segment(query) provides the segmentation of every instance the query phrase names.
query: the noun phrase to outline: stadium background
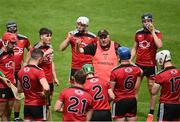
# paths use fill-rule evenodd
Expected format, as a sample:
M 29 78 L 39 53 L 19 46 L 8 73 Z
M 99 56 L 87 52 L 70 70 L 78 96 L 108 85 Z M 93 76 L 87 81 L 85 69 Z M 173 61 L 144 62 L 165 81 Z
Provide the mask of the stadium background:
M 78 16 L 86 16 L 90 18 L 89 30 L 97 35 L 97 30 L 105 28 L 110 32 L 111 39 L 117 41 L 124 46 L 132 47 L 133 43 L 134 35 L 137 29 L 142 28 L 141 23 L 140 16 L 145 12 L 149 12 L 153 14 L 155 26 L 162 32 L 163 40 L 163 49 L 169 49 L 172 53 L 173 59 L 173 63 L 178 67 L 180 67 L 180 55 L 179 51 L 180 47 L 180 1 L 178 0 L 111 0 L 0 0 L 0 37 L 5 31 L 5 23 L 10 20 L 16 21 L 18 25 L 19 33 L 26 35 L 29 38 L 32 45 L 38 41 L 38 32 L 41 27 L 47 27 L 53 30 L 53 39 L 52 44 L 54 48 L 55 52 L 54 59 L 56 66 L 57 75 L 59 80 L 61 80 L 60 86 L 56 86 L 54 95 L 52 103 L 52 107 L 53 107 L 61 89 L 69 86 L 68 81 L 67 83 L 70 68 L 71 60 L 71 51 L 70 47 L 66 50 L 64 52 L 60 52 L 58 48 L 59 44 L 63 41 L 65 37 L 67 32 L 75 28 L 75 22 Z M 139 92 L 138 109 L 138 120 L 145 120 L 149 109 L 149 97 L 145 79 Z M 54 121 L 61 119 L 61 114 L 52 112 Z M 155 117 L 157 112 L 157 105 L 155 112 Z M 20 115 L 23 116 L 22 110 Z

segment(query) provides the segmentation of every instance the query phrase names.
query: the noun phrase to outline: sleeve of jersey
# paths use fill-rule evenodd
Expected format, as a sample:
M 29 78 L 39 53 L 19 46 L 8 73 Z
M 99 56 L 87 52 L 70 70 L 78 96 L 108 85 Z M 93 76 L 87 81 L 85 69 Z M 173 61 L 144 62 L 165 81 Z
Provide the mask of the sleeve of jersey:
M 137 34 L 135 34 L 134 41 L 137 42 Z
M 141 76 L 142 72 L 141 69 L 137 67 L 137 76 Z
M 95 44 L 89 44 L 83 48 L 84 50 L 84 54 L 89 55 L 90 55 L 94 56 L 95 54 L 96 48 Z
M 163 81 L 161 76 L 160 75 L 156 75 L 155 78 L 155 82 L 158 84 L 162 84 L 162 80 Z
M 28 48 L 29 48 L 30 44 L 29 40 L 27 39 L 26 38 L 26 43 L 25 47 Z
M 161 41 L 162 39 L 162 35 L 160 31 L 158 34 L 157 32 L 157 36 Z
M 94 39 L 93 43 L 97 43 L 98 42 L 98 38 L 97 37 L 95 38 Z
M 62 101 L 63 103 L 64 99 L 64 91 L 65 90 L 61 91 L 60 96 L 59 94 L 58 100 Z
M 115 83 L 116 79 L 114 71 L 112 71 L 110 77 L 110 81 L 114 81 Z
M 41 69 L 38 75 L 39 79 L 45 78 L 45 75 L 44 70 Z
M 110 83 L 111 82 L 107 82 L 106 85 L 107 89 L 110 89 L 111 88 Z
M 74 36 L 73 35 L 70 39 L 69 43 L 73 45 L 77 44 L 76 43 L 76 40 Z M 66 39 L 68 36 L 67 34 Z

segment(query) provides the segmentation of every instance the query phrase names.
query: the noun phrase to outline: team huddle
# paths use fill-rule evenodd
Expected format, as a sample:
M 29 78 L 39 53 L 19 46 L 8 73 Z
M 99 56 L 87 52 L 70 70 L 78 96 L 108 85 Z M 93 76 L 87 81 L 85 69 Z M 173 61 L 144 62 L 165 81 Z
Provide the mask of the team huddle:
M 150 110 L 147 117 L 147 122 L 152 122 L 154 117 L 155 102 L 157 98 L 156 96 L 161 88 L 161 93 L 159 98 L 158 121 L 180 121 L 180 70 L 173 66 L 171 62 L 171 55 L 169 50 L 162 50 L 157 52 L 158 48 L 162 48 L 162 41 L 161 32 L 154 27 L 153 22 L 153 16 L 149 13 L 144 13 L 141 17 L 143 27 L 136 32 L 134 44 L 131 49 L 116 42 L 110 39 L 110 33 L 104 29 L 98 31 L 97 36 L 88 30 L 89 20 L 87 17 L 82 16 L 77 19 L 76 29 L 68 33 L 64 41 L 59 46 L 60 50 L 64 51 L 70 44 L 72 53 L 72 59 L 71 70 L 69 80 L 71 87 L 62 90 L 54 106 L 54 111 L 62 113 L 62 121 L 137 121 L 137 112 L 138 92 L 144 77 L 144 75 L 147 79 L 147 84 L 150 95 Z M 51 41 L 52 35 L 52 31 L 47 28 L 40 28 L 39 33 L 39 41 L 32 47 L 28 38 L 24 35 L 18 34 L 17 25 L 15 22 L 9 22 L 6 24 L 7 30 L 3 35 L 0 41 L 0 117 L 1 121 L 10 121 L 11 111 L 14 110 L 14 121 L 23 121 L 19 116 L 19 112 L 21 107 L 21 101 L 22 95 L 18 100 L 18 96 L 24 94 L 24 121 L 52 121 L 51 112 L 51 102 L 55 84 L 60 85 L 56 75 L 56 68 L 53 60 L 54 52 Z M 24 55 L 25 47 L 28 51 L 25 61 L 24 59 Z M 161 69 L 157 74 L 157 65 L 159 65 Z M 12 87 L 14 84 L 16 91 Z M 134 63 L 135 56 L 136 58 Z

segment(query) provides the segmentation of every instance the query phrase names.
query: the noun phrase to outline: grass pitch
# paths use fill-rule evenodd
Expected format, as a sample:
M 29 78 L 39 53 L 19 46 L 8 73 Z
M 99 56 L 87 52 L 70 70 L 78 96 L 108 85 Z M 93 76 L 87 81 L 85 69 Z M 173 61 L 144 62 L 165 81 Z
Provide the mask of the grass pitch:
M 180 6 L 180 1 L 178 0 L 135 0 L 71 0 L 0 0 L 0 36 L 5 32 L 5 23 L 10 20 L 15 20 L 18 24 L 18 28 L 19 32 L 29 37 L 32 45 L 38 41 L 38 32 L 41 27 L 47 27 L 53 30 L 53 44 L 55 51 L 55 56 L 54 61 L 55 61 L 58 79 L 61 80 L 60 86 L 56 86 L 54 94 L 52 104 L 52 108 L 58 96 L 61 89 L 69 86 L 68 81 L 67 83 L 70 69 L 71 57 L 71 51 L 70 47 L 63 52 L 60 52 L 58 49 L 59 44 L 63 41 L 65 37 L 67 32 L 75 28 L 75 22 L 78 16 L 86 16 L 90 18 L 89 30 L 96 34 L 98 30 L 103 28 L 108 29 L 110 33 L 111 39 L 119 42 L 123 46 L 132 47 L 135 33 L 137 29 L 141 28 L 141 23 L 140 16 L 145 12 L 149 12 L 153 14 L 155 26 L 162 32 L 163 40 L 163 49 L 169 49 L 172 53 L 173 63 L 178 67 L 180 67 L 180 55 L 179 51 L 180 47 L 180 36 L 178 31 L 180 30 Z M 138 109 L 138 120 L 144 121 L 149 110 L 149 95 L 147 89 L 146 80 L 144 80 L 141 88 L 139 92 Z M 52 111 L 54 121 L 61 120 L 61 114 Z M 154 113 L 157 114 L 157 106 Z M 23 116 L 23 112 L 21 112 L 21 116 Z

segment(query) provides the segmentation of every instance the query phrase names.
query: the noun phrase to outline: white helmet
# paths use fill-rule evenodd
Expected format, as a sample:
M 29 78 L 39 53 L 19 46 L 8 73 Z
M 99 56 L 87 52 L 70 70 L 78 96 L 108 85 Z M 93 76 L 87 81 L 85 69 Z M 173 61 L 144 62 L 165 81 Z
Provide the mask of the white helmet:
M 163 51 L 159 51 L 156 55 L 156 59 L 159 64 L 162 65 L 167 61 L 170 61 L 171 59 L 171 55 L 169 51 L 170 50 L 161 50 Z
M 78 23 L 84 24 L 87 25 L 89 24 L 89 19 L 88 18 L 84 16 L 80 16 L 76 21 Z

